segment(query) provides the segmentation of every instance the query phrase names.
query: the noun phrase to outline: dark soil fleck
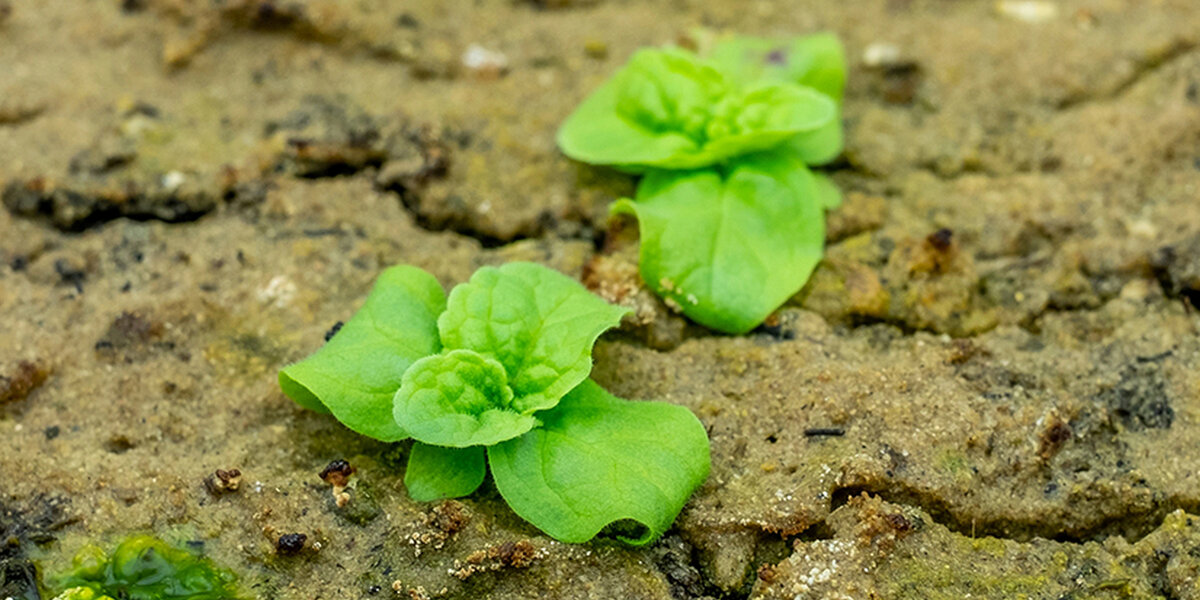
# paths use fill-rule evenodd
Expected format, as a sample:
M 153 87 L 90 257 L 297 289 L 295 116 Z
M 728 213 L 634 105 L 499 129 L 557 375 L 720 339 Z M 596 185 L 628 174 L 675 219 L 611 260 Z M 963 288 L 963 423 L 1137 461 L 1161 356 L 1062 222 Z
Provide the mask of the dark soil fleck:
M 1151 258 L 1151 262 L 1165 291 L 1172 296 L 1186 299 L 1195 307 L 1200 306 L 1200 235 L 1194 235 L 1177 243 L 1159 248 Z
M 8 600 L 41 600 L 37 584 L 37 571 L 33 563 L 23 558 L 0 559 L 0 596 Z
M 234 468 L 228 470 L 218 469 L 204 479 L 205 488 L 212 494 L 216 496 L 239 490 L 242 474 L 239 469 Z
M 1175 414 L 1171 404 L 1171 400 L 1166 391 L 1166 380 L 1160 367 L 1155 363 L 1133 363 L 1128 365 L 1121 371 L 1120 380 L 1116 385 L 1101 392 L 1097 397 L 1126 428 L 1135 431 L 1151 428 L 1165 429 L 1171 427 Z
M 307 535 L 303 533 L 291 533 L 280 536 L 276 544 L 277 553 L 281 555 L 296 555 L 304 549 L 307 539 Z
M 123 454 L 136 447 L 137 444 L 125 435 L 115 435 L 104 442 L 103 446 L 106 451 L 113 454 Z
M 1067 441 L 1071 439 L 1072 433 L 1071 427 L 1065 422 L 1055 417 L 1042 432 L 1039 438 L 1039 455 L 1044 459 L 1048 459 L 1058 452 Z
M 950 249 L 953 241 L 953 231 L 947 228 L 942 228 L 928 236 L 927 240 L 932 247 L 938 251 L 945 252 Z
M 21 361 L 18 365 L 15 373 L 7 376 L 0 375 L 0 405 L 21 400 L 27 397 L 29 393 L 44 383 L 49 374 L 49 370 L 37 363 L 29 361 Z
M 326 482 L 334 486 L 344 486 L 348 483 L 349 477 L 355 473 L 356 469 L 345 460 L 341 459 L 336 459 L 328 464 L 319 474 L 319 477 Z
M 327 342 L 331 340 L 341 329 L 344 325 L 344 321 L 337 321 L 324 335 L 324 340 Z
M 906 105 L 911 104 L 916 96 L 923 78 L 923 71 L 918 63 L 909 61 L 888 65 L 881 70 L 877 86 L 877 92 L 888 104 Z
M 447 500 L 437 506 L 433 510 L 433 525 L 438 529 L 449 535 L 455 534 L 463 529 L 470 521 L 470 514 L 462 503 L 454 500 Z
M 74 287 L 78 293 L 83 293 L 83 283 L 86 278 L 86 271 L 75 267 L 65 259 L 57 259 L 54 264 L 55 270 L 63 284 Z

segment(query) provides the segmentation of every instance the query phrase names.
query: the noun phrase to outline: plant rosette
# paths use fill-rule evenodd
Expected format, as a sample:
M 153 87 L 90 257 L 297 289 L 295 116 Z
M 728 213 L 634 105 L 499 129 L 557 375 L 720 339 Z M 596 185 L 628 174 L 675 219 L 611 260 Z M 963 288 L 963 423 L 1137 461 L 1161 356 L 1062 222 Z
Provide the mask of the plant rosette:
M 754 328 L 803 287 L 824 252 L 824 211 L 840 203 L 840 192 L 830 179 L 807 168 L 833 161 L 842 151 L 841 101 L 845 83 L 845 59 L 840 43 L 832 34 L 819 34 L 790 40 L 738 37 L 718 39 L 701 55 L 676 47 L 640 49 L 625 66 L 584 100 L 561 126 L 556 139 L 563 152 L 572 159 L 644 175 L 634 198 L 618 200 L 611 212 L 635 216 L 641 232 L 640 269 L 643 280 L 672 306 L 700 324 L 728 333 L 744 333 Z
M 630 401 L 614 397 L 590 379 L 592 347 L 601 333 L 617 325 L 627 310 L 606 303 L 571 278 L 532 263 L 510 263 L 498 268 L 484 267 L 446 295 L 433 275 L 412 266 L 399 266 L 383 271 L 361 309 L 315 354 L 280 371 L 279 382 L 284 393 L 305 408 L 330 413 L 353 431 L 388 442 L 414 438 L 404 480 L 411 498 L 426 501 L 470 495 L 482 484 L 489 467 L 498 490 L 515 513 L 559 541 L 577 543 L 589 540 L 608 525 L 629 520 L 637 524 L 636 533 L 618 537 L 636 546 L 653 540 L 669 527 L 693 491 L 708 477 L 710 452 L 704 426 L 687 408 L 660 402 Z

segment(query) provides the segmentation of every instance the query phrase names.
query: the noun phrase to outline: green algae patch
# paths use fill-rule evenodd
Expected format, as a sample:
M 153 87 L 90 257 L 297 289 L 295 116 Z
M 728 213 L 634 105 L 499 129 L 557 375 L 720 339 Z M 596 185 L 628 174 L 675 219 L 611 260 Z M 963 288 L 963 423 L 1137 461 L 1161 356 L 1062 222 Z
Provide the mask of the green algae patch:
M 54 600 L 235 600 L 239 598 L 235 585 L 236 577 L 232 572 L 218 567 L 208 559 L 186 550 L 174 548 L 162 541 L 149 536 L 135 536 L 121 543 L 110 556 L 96 546 L 85 547 L 74 559 L 75 569 L 57 580 L 56 589 L 64 590 Z

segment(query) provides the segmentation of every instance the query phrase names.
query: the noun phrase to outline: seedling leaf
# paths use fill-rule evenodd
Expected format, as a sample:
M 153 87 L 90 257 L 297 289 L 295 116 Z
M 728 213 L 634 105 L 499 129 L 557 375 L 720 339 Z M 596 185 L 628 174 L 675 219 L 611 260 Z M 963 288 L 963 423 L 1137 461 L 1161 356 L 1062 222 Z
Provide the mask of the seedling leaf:
M 284 393 L 303 407 L 322 412 L 332 412 L 340 422 L 358 433 L 384 441 L 395 441 L 407 438 L 409 434 L 392 418 L 392 397 L 400 386 L 402 375 L 414 361 L 441 350 L 435 319 L 445 309 L 445 294 L 435 277 L 420 269 L 409 266 L 396 266 L 383 271 L 362 307 L 327 343 L 311 356 L 280 371 L 279 382 Z
M 615 398 L 589 378 L 565 396 L 556 408 L 539 414 L 544 425 L 520 437 L 488 448 L 488 459 L 499 492 L 517 514 L 558 540 L 575 544 L 589 540 L 610 524 L 629 519 L 642 525 L 641 535 L 621 537 L 632 545 L 646 544 L 668 528 L 692 492 L 706 479 L 710 464 L 707 434 L 699 420 L 685 407 L 658 402 L 634 402 Z
M 567 118 L 558 134 L 558 144 L 566 155 L 587 163 L 611 165 L 633 172 L 642 172 L 649 168 L 690 169 L 716 164 L 739 155 L 771 148 L 796 136 L 828 127 L 836 118 L 837 104 L 821 93 L 784 81 L 764 81 L 736 88 L 717 69 L 692 53 L 678 48 L 644 49 L 634 54 L 627 65 L 593 93 Z
M 452 448 L 436 446 L 415 442 L 410 452 L 404 479 L 405 486 L 410 497 L 416 501 L 425 502 L 465 496 L 474 492 L 482 483 L 486 475 L 485 449 L 480 446 L 461 448 Z
M 604 331 L 617 325 L 627 310 L 610 304 L 589 292 L 578 282 L 553 270 L 535 264 L 515 262 L 498 268 L 486 267 L 479 269 L 468 282 L 451 290 L 446 311 L 437 322 L 446 349 L 468 349 L 493 358 L 503 365 L 514 393 L 512 408 L 525 415 L 553 407 L 561 397 L 586 378 L 591 369 L 591 350 L 597 337 Z
M 418 441 L 440 446 L 459 447 L 489 445 L 521 435 L 536 425 L 538 420 L 513 409 L 513 390 L 509 386 L 504 367 L 494 359 L 470 350 L 455 350 L 445 353 L 426 357 L 414 363 L 403 376 L 401 387 L 394 398 L 394 418 Z
M 639 262 L 643 280 L 690 318 L 706 326 L 730 333 L 744 333 L 756 326 L 801 288 L 821 258 L 824 242 L 824 197 L 812 175 L 794 155 L 782 151 L 742 157 L 725 171 L 710 169 L 694 171 L 655 171 L 646 175 L 638 189 L 636 201 L 623 200 L 613 205 L 614 212 L 635 214 L 639 222 L 641 241 Z

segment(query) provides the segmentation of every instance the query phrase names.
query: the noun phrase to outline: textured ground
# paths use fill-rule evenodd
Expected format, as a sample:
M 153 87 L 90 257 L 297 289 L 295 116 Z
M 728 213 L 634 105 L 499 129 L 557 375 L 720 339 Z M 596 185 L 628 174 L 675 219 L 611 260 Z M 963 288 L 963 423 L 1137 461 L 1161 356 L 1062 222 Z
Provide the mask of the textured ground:
M 31 565 L 52 576 L 86 543 L 109 545 L 136 531 L 194 544 L 241 575 L 249 595 L 260 598 L 829 598 L 1200 598 L 1200 502 L 1200 160 L 1200 9 L 1193 0 L 1062 0 L 1048 13 L 1014 11 L 1012 3 L 887 0 L 857 2 L 440 1 L 99 0 L 45 3 L 0 0 L 0 464 L 0 597 L 27 598 Z M 604 541 L 573 547 L 548 540 L 508 511 L 493 488 L 439 506 L 410 502 L 400 484 L 407 446 L 374 443 L 293 405 L 274 386 L 275 370 L 319 347 L 328 328 L 351 315 L 381 267 L 416 263 L 452 286 L 481 265 L 518 259 L 549 263 L 638 313 L 597 345 L 595 377 L 618 396 L 669 400 L 693 408 L 711 431 L 714 473 L 661 543 L 635 551 Z M 555 151 L 552 132 L 574 105 L 639 46 L 686 39 L 697 25 L 763 35 L 833 30 L 843 37 L 850 57 L 846 154 L 831 170 L 848 199 L 831 217 L 827 258 L 810 283 L 768 326 L 741 338 L 715 336 L 671 314 L 636 281 L 636 229 L 604 220 L 606 204 L 633 188 L 627 177 L 570 163 Z M 339 510 L 318 472 L 339 457 L 358 467 L 351 504 Z M 503 54 L 506 64 L 467 64 L 472 45 Z M 276 541 L 287 532 L 307 534 L 304 550 L 280 554 Z M 222 489 L 216 469 L 241 471 L 237 490 Z

